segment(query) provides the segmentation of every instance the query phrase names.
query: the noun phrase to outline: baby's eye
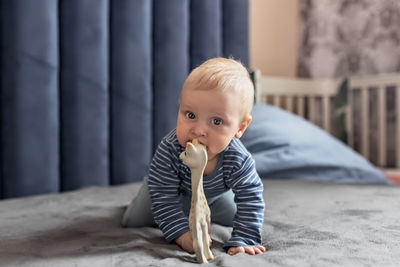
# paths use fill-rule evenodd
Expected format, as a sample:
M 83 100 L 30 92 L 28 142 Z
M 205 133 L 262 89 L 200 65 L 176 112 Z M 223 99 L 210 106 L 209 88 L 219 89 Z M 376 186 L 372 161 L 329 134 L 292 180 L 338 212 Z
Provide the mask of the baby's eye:
M 190 112 L 187 112 L 186 115 L 187 118 L 191 119 L 195 119 L 195 117 L 196 117 L 194 113 Z
M 219 125 L 223 124 L 222 123 L 222 120 L 218 118 L 214 118 L 212 121 L 213 124 L 218 126 Z

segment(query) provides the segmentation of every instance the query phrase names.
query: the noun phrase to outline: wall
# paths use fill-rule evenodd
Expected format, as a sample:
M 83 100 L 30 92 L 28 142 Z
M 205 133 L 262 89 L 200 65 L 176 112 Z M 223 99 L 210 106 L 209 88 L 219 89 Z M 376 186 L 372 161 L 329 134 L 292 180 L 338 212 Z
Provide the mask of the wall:
M 364 75 L 384 73 L 400 72 L 400 1 L 396 0 L 363 1 L 357 0 L 343 0 L 339 1 L 325 0 L 310 0 L 300 2 L 301 16 L 299 22 L 300 37 L 299 56 L 299 77 L 326 78 L 354 75 Z
M 263 75 L 274 76 L 295 77 L 297 73 L 298 21 L 299 0 L 250 0 L 250 37 L 250 65 L 252 69 L 260 69 Z

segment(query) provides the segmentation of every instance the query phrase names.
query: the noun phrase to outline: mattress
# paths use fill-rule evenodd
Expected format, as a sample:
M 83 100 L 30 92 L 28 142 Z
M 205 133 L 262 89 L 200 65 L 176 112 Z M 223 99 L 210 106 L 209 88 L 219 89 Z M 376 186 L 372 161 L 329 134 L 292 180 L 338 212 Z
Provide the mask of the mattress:
M 264 195 L 266 206 L 263 233 L 263 245 L 267 248 L 267 252 L 253 256 L 242 254 L 231 256 L 225 253 L 221 245 L 229 238 L 232 228 L 212 224 L 212 251 L 216 258 L 208 266 L 370 266 L 397 266 L 400 261 L 400 188 L 380 185 L 356 185 L 290 180 L 264 180 Z M 188 254 L 173 243 L 167 243 L 159 229 L 150 227 L 132 229 L 122 228 L 120 222 L 123 211 L 140 187 L 140 182 L 126 185 L 107 187 L 91 187 L 69 192 L 6 200 L 0 201 L 0 266 L 167 266 L 193 266 L 197 265 L 194 255 Z

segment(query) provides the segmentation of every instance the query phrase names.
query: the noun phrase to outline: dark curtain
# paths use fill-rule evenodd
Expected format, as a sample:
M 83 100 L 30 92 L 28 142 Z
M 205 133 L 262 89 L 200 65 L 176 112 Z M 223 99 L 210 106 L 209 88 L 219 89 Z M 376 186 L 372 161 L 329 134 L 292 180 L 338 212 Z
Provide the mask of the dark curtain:
M 209 58 L 218 56 L 233 57 L 248 65 L 248 2 L 244 0 L 89 0 L 1 0 L 0 5 L 0 139 L 0 197 L 5 198 L 64 191 L 94 185 L 102 186 L 140 181 L 147 172 L 148 165 L 155 147 L 163 136 L 175 127 L 178 96 L 182 85 L 190 70 Z

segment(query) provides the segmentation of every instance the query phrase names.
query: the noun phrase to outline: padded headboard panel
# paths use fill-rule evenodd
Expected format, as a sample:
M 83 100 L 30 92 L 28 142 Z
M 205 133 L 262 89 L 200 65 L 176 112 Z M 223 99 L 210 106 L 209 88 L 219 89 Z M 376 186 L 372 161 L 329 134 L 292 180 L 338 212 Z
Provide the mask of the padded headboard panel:
M 248 2 L 244 0 L 84 0 L 1 0 L 0 5 L 0 86 L 1 115 L 0 120 L 0 198 L 6 198 L 78 189 L 85 186 L 117 184 L 139 181 L 147 174 L 147 168 L 155 147 L 162 137 L 175 126 L 178 96 L 184 80 L 192 68 L 209 58 L 217 56 L 233 57 L 248 65 Z

